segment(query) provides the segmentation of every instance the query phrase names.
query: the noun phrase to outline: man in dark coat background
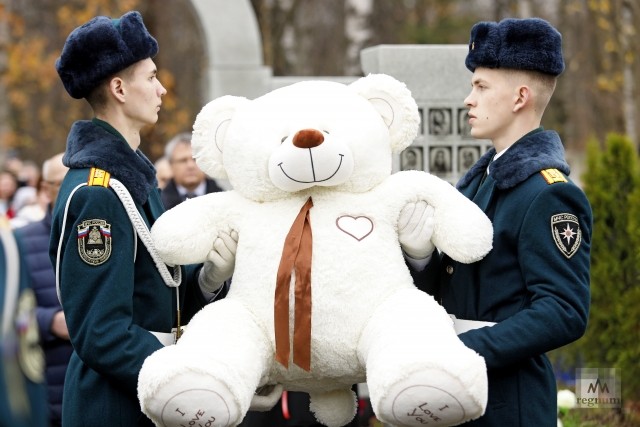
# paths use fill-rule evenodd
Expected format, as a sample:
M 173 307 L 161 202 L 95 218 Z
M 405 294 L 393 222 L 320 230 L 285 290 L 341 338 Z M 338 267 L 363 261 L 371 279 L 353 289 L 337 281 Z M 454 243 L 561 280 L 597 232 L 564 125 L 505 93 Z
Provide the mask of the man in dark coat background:
M 162 202 L 167 210 L 172 208 L 188 198 L 196 197 L 222 190 L 213 179 L 207 177 L 198 167 L 192 156 L 191 139 L 191 134 L 185 132 L 174 136 L 167 144 L 165 148 L 165 156 L 168 160 L 172 171 L 172 177 L 167 183 L 162 192 Z

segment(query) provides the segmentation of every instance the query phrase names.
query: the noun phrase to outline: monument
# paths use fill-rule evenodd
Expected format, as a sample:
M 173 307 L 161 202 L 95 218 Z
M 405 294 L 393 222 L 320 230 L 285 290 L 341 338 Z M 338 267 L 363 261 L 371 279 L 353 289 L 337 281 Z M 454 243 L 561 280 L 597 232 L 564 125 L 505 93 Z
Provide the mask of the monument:
M 467 109 L 463 101 L 471 90 L 471 74 L 463 64 L 468 49 L 466 45 L 380 45 L 362 50 L 360 57 L 363 74 L 384 73 L 403 81 L 411 91 L 420 108 L 422 124 L 420 133 L 412 145 L 394 159 L 393 167 L 394 171 L 412 169 L 423 170 L 434 174 L 454 184 L 491 145 L 489 140 L 476 140 L 469 135 Z M 225 95 L 243 96 L 252 99 L 279 87 L 304 80 L 316 79 L 329 80 L 349 84 L 359 76 L 273 76 L 271 68 L 264 65 L 259 27 L 250 1 L 224 0 L 191 0 L 199 19 L 207 53 L 206 83 L 203 92 L 206 101 Z

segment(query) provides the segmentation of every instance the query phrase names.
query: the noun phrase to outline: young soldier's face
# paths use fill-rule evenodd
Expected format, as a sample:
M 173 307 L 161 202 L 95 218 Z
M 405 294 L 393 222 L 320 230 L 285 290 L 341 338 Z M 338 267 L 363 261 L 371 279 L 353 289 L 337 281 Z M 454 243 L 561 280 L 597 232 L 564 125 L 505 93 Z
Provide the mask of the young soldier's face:
M 471 128 L 471 134 L 474 138 L 496 140 L 506 133 L 513 120 L 513 105 L 517 98 L 517 93 L 512 82 L 507 77 L 505 72 L 497 69 L 481 68 L 476 68 L 471 80 L 472 90 L 463 103 L 469 107 L 469 124 Z
M 157 69 L 155 64 L 152 59 L 148 58 L 133 65 L 130 73 L 125 77 L 123 86 L 125 91 L 126 99 L 124 106 L 127 116 L 134 121 L 139 122 L 142 126 L 156 123 L 162 102 L 162 96 L 166 95 L 166 90 L 157 78 Z

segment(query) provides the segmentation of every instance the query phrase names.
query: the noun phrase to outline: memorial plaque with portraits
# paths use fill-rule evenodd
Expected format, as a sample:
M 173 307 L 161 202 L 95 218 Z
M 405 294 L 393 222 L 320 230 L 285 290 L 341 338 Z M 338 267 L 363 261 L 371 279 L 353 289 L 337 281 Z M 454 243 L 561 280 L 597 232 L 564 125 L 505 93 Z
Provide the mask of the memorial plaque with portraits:
M 394 170 L 415 170 L 429 172 L 455 185 L 459 180 L 479 159 L 492 146 L 488 140 L 475 140 L 471 135 L 467 107 L 456 102 L 450 105 L 442 104 L 419 106 L 421 122 L 419 133 L 412 145 L 402 151 L 394 161 Z

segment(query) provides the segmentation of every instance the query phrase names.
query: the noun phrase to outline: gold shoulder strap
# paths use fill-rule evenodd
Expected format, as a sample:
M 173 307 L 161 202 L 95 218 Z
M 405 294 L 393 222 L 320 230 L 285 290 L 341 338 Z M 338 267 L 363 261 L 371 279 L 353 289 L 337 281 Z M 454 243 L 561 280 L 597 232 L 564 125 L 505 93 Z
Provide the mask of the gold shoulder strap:
M 564 175 L 557 169 L 547 169 L 540 172 L 544 179 L 550 185 L 556 183 L 564 182 L 568 182 Z
M 98 186 L 109 187 L 110 173 L 104 170 L 98 168 L 92 167 L 90 171 L 87 183 L 88 186 Z

